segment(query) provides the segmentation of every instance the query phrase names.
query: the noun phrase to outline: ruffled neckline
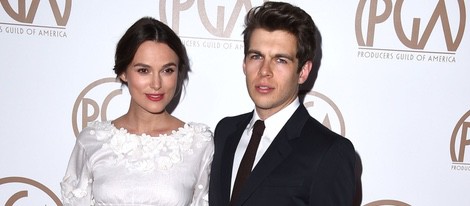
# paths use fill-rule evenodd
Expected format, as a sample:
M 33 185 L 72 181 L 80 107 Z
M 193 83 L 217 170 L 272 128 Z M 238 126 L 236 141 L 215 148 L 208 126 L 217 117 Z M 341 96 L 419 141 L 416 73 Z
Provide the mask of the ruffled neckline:
M 98 131 L 107 131 L 102 134 L 96 134 L 98 140 L 104 141 L 102 148 L 112 150 L 114 154 L 113 158 L 115 164 L 124 164 L 126 168 L 143 172 L 151 172 L 156 169 L 163 170 L 167 170 L 184 160 L 184 156 L 193 154 L 195 148 L 199 148 L 203 146 L 202 142 L 207 141 L 211 141 L 212 135 L 207 125 L 199 123 L 186 123 L 184 126 L 174 130 L 169 134 L 162 134 L 158 136 L 152 136 L 145 134 L 138 135 L 129 133 L 126 129 L 117 127 L 109 121 L 105 122 L 93 122 L 90 126 Z M 198 141 L 194 142 L 195 138 Z

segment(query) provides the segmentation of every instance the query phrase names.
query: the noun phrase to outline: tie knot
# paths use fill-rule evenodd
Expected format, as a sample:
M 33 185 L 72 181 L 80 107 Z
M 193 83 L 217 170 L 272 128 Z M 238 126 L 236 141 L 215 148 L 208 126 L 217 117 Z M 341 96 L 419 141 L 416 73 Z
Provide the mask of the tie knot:
M 262 136 L 263 133 L 265 128 L 264 121 L 260 120 L 257 120 L 254 125 L 253 131 L 253 135 L 255 135 L 255 134 L 259 136 Z

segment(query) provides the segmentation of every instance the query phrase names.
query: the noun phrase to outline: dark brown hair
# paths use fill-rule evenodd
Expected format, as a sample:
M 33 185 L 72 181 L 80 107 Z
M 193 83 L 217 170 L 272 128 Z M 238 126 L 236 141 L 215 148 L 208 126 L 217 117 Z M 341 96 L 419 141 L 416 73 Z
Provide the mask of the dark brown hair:
M 132 62 L 137 50 L 142 43 L 146 41 L 154 41 L 167 44 L 176 54 L 179 57 L 177 85 L 175 96 L 178 96 L 184 87 L 184 83 L 188 80 L 188 74 L 190 71 L 189 59 L 185 48 L 179 37 L 177 35 L 173 30 L 163 23 L 151 17 L 144 17 L 135 22 L 126 32 L 119 41 L 116 48 L 114 70 L 118 78 L 123 72 L 125 72 L 128 66 Z M 126 82 L 120 81 L 124 84 L 128 84 Z
M 296 56 L 299 60 L 298 71 L 299 73 L 301 68 L 308 60 L 313 61 L 315 55 L 316 43 L 315 37 L 316 27 L 310 15 L 300 8 L 284 2 L 265 2 L 262 6 L 254 7 L 248 12 L 245 18 L 245 28 L 243 32 L 244 40 L 244 54 L 247 55 L 250 44 L 250 39 L 252 34 L 255 29 L 260 28 L 270 31 L 281 30 L 289 32 L 297 38 L 297 52 Z

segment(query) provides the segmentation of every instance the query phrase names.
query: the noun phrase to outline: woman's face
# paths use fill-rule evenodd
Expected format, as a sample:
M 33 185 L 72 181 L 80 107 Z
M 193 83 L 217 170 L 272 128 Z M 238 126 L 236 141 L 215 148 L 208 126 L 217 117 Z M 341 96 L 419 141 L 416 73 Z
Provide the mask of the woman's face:
M 166 44 L 153 41 L 145 41 L 138 48 L 132 61 L 128 66 L 125 72 L 120 75 L 121 80 L 127 83 L 131 97 L 131 110 L 136 109 L 139 111 L 144 111 L 155 114 L 164 112 L 166 107 L 173 98 L 174 96 L 177 85 L 178 71 L 178 65 L 179 59 L 175 52 Z

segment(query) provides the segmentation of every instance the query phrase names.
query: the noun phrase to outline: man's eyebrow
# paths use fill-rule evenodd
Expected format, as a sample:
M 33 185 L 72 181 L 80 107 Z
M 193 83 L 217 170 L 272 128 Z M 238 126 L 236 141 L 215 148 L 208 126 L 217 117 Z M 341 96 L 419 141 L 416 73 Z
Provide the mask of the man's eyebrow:
M 284 58 L 288 59 L 292 61 L 294 61 L 295 57 L 292 56 L 287 54 L 281 54 L 283 53 L 279 54 L 276 54 L 275 57 L 278 58 Z
M 291 55 L 283 53 L 278 53 L 280 54 L 276 54 L 275 53 L 274 58 L 283 58 L 287 59 L 291 61 L 294 61 L 295 59 L 295 57 Z M 252 49 L 251 49 L 249 50 L 248 50 L 247 54 L 256 54 L 264 57 L 265 55 L 260 52 L 260 51 Z
M 250 54 L 255 54 L 262 55 L 260 51 L 252 49 L 250 49 L 250 51 L 249 49 L 247 53 Z

